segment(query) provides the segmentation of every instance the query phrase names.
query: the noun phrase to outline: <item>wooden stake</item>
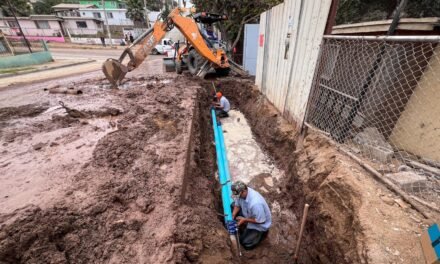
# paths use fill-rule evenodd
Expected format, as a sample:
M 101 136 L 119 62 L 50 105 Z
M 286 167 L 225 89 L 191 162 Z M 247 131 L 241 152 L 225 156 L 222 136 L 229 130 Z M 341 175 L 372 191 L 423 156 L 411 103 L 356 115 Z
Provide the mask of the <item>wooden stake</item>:
M 298 258 L 299 251 L 302 238 L 303 232 L 305 227 L 306 219 L 308 214 L 309 204 L 305 204 L 303 214 L 300 230 L 300 231 L 296 247 L 294 257 L 295 264 L 297 262 Z

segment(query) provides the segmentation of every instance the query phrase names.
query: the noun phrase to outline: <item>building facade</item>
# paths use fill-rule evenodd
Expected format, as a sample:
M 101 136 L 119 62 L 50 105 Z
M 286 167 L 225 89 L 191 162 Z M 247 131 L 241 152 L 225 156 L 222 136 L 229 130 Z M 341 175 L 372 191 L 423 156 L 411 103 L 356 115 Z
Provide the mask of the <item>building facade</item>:
M 62 26 L 63 19 L 55 16 L 56 15 L 32 15 L 28 17 L 17 17 L 18 25 L 14 17 L 0 17 L 0 30 L 11 39 L 17 38 L 21 38 L 21 34 L 19 28 L 19 24 L 28 39 L 33 40 L 43 40 L 57 42 L 65 42 L 64 33 Z
M 126 4 L 124 1 L 120 0 L 107 0 L 105 1 L 104 1 L 106 10 L 107 9 L 124 9 L 126 8 Z M 102 1 L 98 0 L 81 0 L 78 2 L 82 5 L 94 5 L 98 7 L 99 8 L 103 8 L 102 3 Z

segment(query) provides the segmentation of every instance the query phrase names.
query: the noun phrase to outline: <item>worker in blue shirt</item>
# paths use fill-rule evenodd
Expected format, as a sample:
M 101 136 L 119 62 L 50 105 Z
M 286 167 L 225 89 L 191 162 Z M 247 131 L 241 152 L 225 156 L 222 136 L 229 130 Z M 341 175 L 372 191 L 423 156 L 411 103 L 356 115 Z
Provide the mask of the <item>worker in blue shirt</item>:
M 216 95 L 216 101 L 214 104 L 214 106 L 216 110 L 216 115 L 220 118 L 229 116 L 228 112 L 230 111 L 230 104 L 228 100 L 221 92 L 217 92 Z
M 262 195 L 242 182 L 238 181 L 231 185 L 231 188 L 234 200 L 233 209 L 233 217 L 237 222 L 240 232 L 240 243 L 245 249 L 249 250 L 254 248 L 265 238 L 272 223 L 271 213 L 268 205 Z

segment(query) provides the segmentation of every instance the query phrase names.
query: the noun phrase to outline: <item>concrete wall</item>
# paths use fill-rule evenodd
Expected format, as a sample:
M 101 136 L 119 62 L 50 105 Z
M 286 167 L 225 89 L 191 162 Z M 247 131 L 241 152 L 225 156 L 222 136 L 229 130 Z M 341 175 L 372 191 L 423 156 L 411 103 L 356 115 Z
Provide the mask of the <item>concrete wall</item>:
M 37 36 L 26 36 L 27 39 L 32 41 L 33 40 L 43 40 L 47 42 L 56 42 L 63 43 L 65 42 L 65 38 L 61 36 L 62 37 L 55 37 Z M 22 39 L 22 37 L 18 36 L 8 36 L 8 39 Z
M 426 157 L 440 162 L 440 98 L 439 94 L 440 90 L 440 84 L 438 76 L 440 72 L 440 47 L 437 47 L 430 61 L 429 66 L 420 80 L 406 107 L 393 130 L 390 140 L 396 147 L 420 156 Z
M 106 9 L 106 11 L 108 15 L 108 24 L 111 25 L 123 25 L 132 26 L 134 25 L 133 21 L 127 18 L 126 15 L 127 10 L 125 9 Z M 81 17 L 94 17 L 92 13 L 99 13 L 101 14 L 101 18 L 104 22 L 105 20 L 104 11 L 101 9 L 79 9 Z M 111 18 L 109 13 L 111 13 L 113 17 L 114 18 Z
M 289 119 L 298 125 L 302 123 L 305 115 L 306 107 L 318 58 L 320 45 L 322 39 L 330 8 L 331 0 L 287 0 L 282 4 L 278 5 L 261 15 L 259 38 L 263 40 L 261 44 L 259 42 L 256 75 L 256 84 L 274 106 Z
M 71 40 L 72 43 L 84 44 L 101 45 L 102 45 L 100 38 L 80 38 L 72 37 Z M 116 45 L 120 45 L 121 40 L 119 39 L 113 39 L 112 42 L 112 44 Z M 110 44 L 110 42 L 108 38 L 105 39 L 106 44 Z
M 71 35 L 95 35 L 103 28 L 98 26 L 94 20 L 89 19 L 87 20 L 79 18 L 74 18 L 76 19 L 68 19 L 64 20 L 64 25 Z M 78 28 L 76 22 L 78 21 L 82 21 L 86 22 L 87 26 L 87 28 Z
M 47 21 L 50 28 L 46 29 L 41 29 L 37 28 L 36 21 L 32 20 L 24 19 L 20 20 L 19 18 L 19 23 L 23 31 L 26 36 L 55 37 L 62 37 L 62 31 L 59 22 L 51 20 Z M 18 35 L 20 29 L 16 28 L 9 28 L 7 21 L 3 21 L 0 24 L 0 29 L 6 34 L 11 36 Z

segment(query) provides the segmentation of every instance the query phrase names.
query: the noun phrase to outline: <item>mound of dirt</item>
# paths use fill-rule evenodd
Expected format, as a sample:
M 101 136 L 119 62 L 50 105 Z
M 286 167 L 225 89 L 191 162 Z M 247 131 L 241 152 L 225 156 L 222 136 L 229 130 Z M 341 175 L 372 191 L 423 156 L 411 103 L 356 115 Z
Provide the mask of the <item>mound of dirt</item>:
M 75 175 L 63 198 L 46 210 L 32 205 L 7 215 L 0 215 L 0 258 L 3 263 L 185 263 L 193 262 L 214 263 L 234 263 L 226 230 L 217 216 L 218 202 L 213 187 L 215 183 L 213 152 L 207 107 L 196 103 L 199 88 L 197 84 L 183 77 L 179 77 L 172 82 L 147 89 L 148 78 L 143 81 L 137 79 L 129 80 L 136 84 L 125 90 L 118 91 L 113 98 L 123 109 L 116 123 L 117 130 L 108 134 L 99 140 L 94 150 L 91 161 L 81 165 L 81 171 Z M 54 177 L 64 172 L 54 172 Z M 203 120 L 204 125 L 198 121 Z
M 24 105 L 16 107 L 8 107 L 0 108 L 0 121 L 7 121 L 13 119 L 25 117 L 33 117 L 38 115 L 45 111 L 49 108 L 48 104 L 38 105 L 40 104 L 27 104 L 29 105 Z

